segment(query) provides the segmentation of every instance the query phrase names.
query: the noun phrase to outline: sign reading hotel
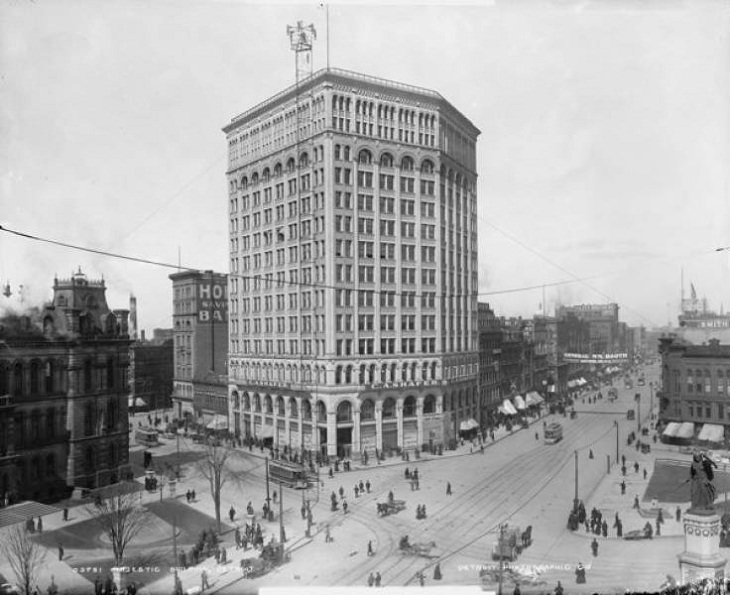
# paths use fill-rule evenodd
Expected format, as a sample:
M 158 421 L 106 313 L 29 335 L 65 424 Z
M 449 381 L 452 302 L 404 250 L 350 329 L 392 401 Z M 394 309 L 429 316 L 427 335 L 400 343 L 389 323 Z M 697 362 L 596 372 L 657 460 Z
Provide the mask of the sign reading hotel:
M 593 354 L 564 353 L 564 360 L 567 361 L 585 363 L 611 363 L 627 361 L 628 357 L 628 353 L 615 353 Z
M 224 284 L 210 283 L 203 283 L 198 286 L 198 321 L 203 323 L 212 321 L 215 322 L 226 322 L 228 306 L 226 295 L 226 287 Z

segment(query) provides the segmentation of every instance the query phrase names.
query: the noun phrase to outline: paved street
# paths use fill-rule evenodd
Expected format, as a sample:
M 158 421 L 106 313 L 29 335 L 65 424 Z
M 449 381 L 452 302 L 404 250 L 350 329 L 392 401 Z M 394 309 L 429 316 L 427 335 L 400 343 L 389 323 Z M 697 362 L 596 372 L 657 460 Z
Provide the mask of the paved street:
M 424 571 L 427 584 L 434 584 L 433 571 L 438 562 L 443 584 L 466 585 L 480 584 L 479 570 L 496 568 L 490 556 L 500 523 L 532 528 L 533 543 L 520 555 L 514 567 L 534 575 L 534 583 L 520 585 L 523 592 L 551 590 L 559 579 L 570 592 L 613 591 L 627 589 L 656 589 L 668 573 L 677 575 L 676 556 L 683 548 L 682 528 L 672 515 L 678 503 L 663 503 L 666 520 L 662 536 L 649 541 L 618 540 L 612 527 L 607 538 L 599 537 L 599 555 L 594 558 L 589 548 L 593 536 L 580 528 L 574 533 L 565 528 L 575 491 L 575 451 L 578 455 L 578 495 L 589 511 L 595 506 L 612 522 L 615 514 L 621 515 L 625 532 L 643 527 L 649 503 L 643 500 L 641 512 L 632 509 L 634 494 L 643 497 L 656 458 L 687 459 L 676 448 L 652 443 L 652 452 L 644 455 L 625 442 L 629 432 L 637 430 L 637 422 L 626 420 L 626 412 L 634 403 L 634 393 L 641 393 L 642 416 L 649 416 L 649 388 L 620 389 L 617 402 L 576 400 L 577 419 L 552 414 L 534 421 L 529 430 L 499 431 L 496 442 L 487 444 L 483 454 L 468 443 L 442 456 L 406 462 L 392 460 L 328 477 L 322 472 L 318 501 L 313 503 L 314 523 L 311 539 L 304 536 L 306 525 L 301 518 L 302 492 L 285 488 L 281 494 L 291 560 L 258 580 L 243 578 L 237 566 L 241 556 L 254 556 L 254 551 L 235 551 L 233 532 L 250 500 L 259 516 L 265 497 L 265 461 L 260 452 L 237 450 L 231 461 L 234 470 L 246 473 L 243 483 L 227 482 L 222 499 L 223 542 L 229 553 L 229 563 L 221 567 L 212 558 L 179 573 L 186 589 L 200 584 L 200 572 L 205 567 L 213 590 L 222 593 L 254 592 L 261 585 L 366 585 L 369 574 L 379 572 L 385 585 L 417 584 L 417 572 Z M 172 586 L 172 523 L 176 523 L 178 551 L 188 549 L 202 529 L 215 523 L 210 487 L 193 465 L 203 448 L 183 438 L 180 443 L 183 476 L 173 507 L 166 492 L 142 495 L 154 515 L 140 549 L 159 554 L 153 569 L 130 578 L 145 584 L 143 592 L 168 593 Z M 56 583 L 69 592 L 78 592 L 95 577 L 82 575 L 109 556 L 107 545 L 97 535 L 92 548 L 83 537 L 96 535 L 84 507 L 73 509 L 70 522 L 49 518 L 41 541 L 53 555 L 56 544 L 62 539 L 67 553 L 63 562 L 54 562 L 52 569 Z M 154 463 L 163 467 L 176 462 L 177 440 L 164 440 L 163 445 L 152 449 Z M 407 504 L 404 511 L 385 517 L 377 516 L 376 503 L 386 501 L 390 490 Z M 554 420 L 564 425 L 564 439 L 553 446 L 542 443 L 542 425 Z M 405 555 L 399 551 L 399 540 L 406 535 L 413 544 L 429 544 L 429 557 Z M 329 511 L 330 494 L 343 486 L 349 513 Z M 621 470 L 616 463 L 617 431 L 618 421 L 619 455 L 627 456 L 627 494 L 620 495 Z M 574 568 L 580 560 L 588 569 L 586 585 L 575 585 Z M 406 467 L 419 470 L 420 489 L 414 491 L 404 475 Z M 372 482 L 372 492 L 355 498 L 353 487 L 359 480 Z M 263 521 L 267 541 L 279 535 L 278 517 L 273 523 Z M 427 519 L 416 520 L 416 506 L 426 505 Z M 184 493 L 195 488 L 197 499 L 187 504 Z M 227 517 L 231 504 L 239 513 L 232 524 Z M 329 525 L 334 542 L 325 544 L 325 527 Z M 368 541 L 372 541 L 374 556 L 367 556 Z M 135 460 L 141 456 L 141 447 L 133 447 Z M 451 484 L 453 495 L 446 495 L 447 482 Z M 639 463 L 639 473 L 632 468 L 635 461 Z

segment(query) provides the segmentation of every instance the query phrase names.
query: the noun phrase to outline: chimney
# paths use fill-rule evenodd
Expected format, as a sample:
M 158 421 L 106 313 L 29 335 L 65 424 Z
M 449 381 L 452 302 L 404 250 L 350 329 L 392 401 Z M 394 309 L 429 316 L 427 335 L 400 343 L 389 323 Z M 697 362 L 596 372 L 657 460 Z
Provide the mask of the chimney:
M 130 303 L 129 314 L 129 335 L 132 340 L 137 340 L 137 306 L 136 297 L 130 294 L 129 305 Z
M 140 335 L 141 342 L 145 342 L 145 331 L 143 328 L 140 332 L 141 337 Z

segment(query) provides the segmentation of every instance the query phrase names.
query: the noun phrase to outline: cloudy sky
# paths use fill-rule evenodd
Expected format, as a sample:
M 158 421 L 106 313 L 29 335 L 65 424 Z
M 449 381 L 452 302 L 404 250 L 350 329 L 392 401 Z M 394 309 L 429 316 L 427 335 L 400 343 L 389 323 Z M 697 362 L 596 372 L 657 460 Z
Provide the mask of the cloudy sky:
M 472 3 L 331 3 L 329 10 L 330 65 L 429 88 L 441 93 L 478 126 L 480 299 L 492 303 L 498 314 L 532 316 L 546 300 L 548 313 L 556 304 L 619 302 L 623 321 L 650 326 L 676 321 L 682 272 L 714 309 L 730 310 L 730 255 L 713 249 L 730 245 L 730 13 L 727 3 L 709 1 L 584 2 L 499 1 Z M 227 271 L 226 143 L 221 128 L 236 115 L 294 82 L 293 60 L 285 27 L 300 20 L 316 26 L 315 68 L 326 67 L 326 11 L 317 2 L 268 4 L 220 0 L 173 2 L 0 0 L 0 225 L 11 230 L 106 251 L 204 269 Z M 0 298 L 0 308 L 17 308 L 49 299 L 54 275 L 66 277 L 79 267 L 92 278 L 105 277 L 111 307 L 125 307 L 131 291 L 137 296 L 141 328 L 171 326 L 171 269 L 127 262 L 22 238 L 0 232 L 0 283 L 10 282 L 14 295 Z

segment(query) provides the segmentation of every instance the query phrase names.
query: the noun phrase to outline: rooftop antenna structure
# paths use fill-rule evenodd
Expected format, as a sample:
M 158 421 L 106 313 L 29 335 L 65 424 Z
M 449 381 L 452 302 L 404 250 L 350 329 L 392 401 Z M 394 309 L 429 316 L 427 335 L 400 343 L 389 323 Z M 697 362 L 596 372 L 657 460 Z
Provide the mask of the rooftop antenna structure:
M 305 25 L 299 20 L 295 26 L 287 25 L 287 35 L 289 36 L 291 49 L 295 52 L 295 66 L 296 84 L 298 85 L 301 79 L 312 75 L 313 69 L 312 50 L 313 46 L 313 42 L 316 38 L 316 31 L 313 24 Z

